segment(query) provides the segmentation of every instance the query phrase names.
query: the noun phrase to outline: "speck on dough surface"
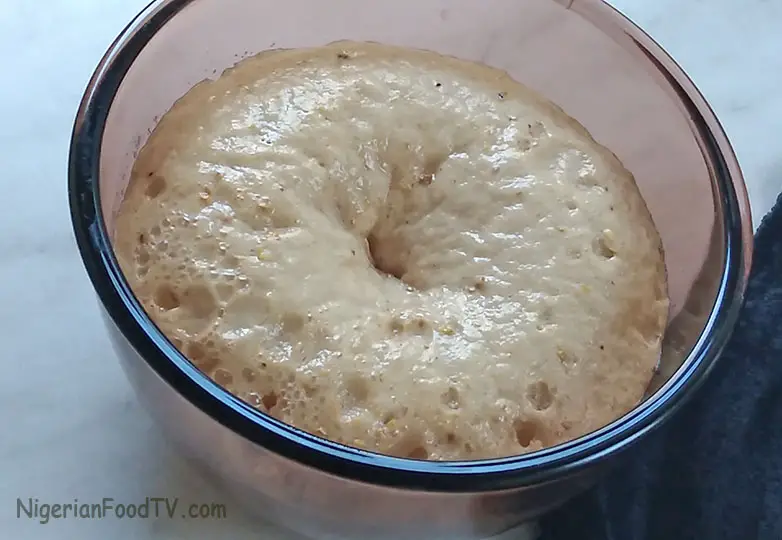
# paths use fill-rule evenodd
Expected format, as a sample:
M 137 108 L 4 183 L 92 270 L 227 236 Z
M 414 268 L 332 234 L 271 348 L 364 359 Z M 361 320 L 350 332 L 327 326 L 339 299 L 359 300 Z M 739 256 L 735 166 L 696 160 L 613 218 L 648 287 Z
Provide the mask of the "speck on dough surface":
M 515 455 L 563 442 L 604 426 L 632 408 L 642 396 L 658 360 L 668 307 L 665 271 L 659 236 L 630 173 L 572 118 L 496 69 L 427 52 L 367 43 L 342 42 L 307 50 L 271 51 L 241 62 L 217 80 L 199 83 L 164 116 L 139 155 L 116 222 L 115 246 L 123 271 L 151 318 L 198 367 L 249 404 L 301 429 L 338 442 L 396 456 L 442 460 L 473 459 Z

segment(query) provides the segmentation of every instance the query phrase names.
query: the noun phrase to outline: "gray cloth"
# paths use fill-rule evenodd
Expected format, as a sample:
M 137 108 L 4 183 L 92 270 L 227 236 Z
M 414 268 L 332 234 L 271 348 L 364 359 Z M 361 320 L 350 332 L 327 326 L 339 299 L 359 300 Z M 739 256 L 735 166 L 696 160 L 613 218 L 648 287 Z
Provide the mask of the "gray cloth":
M 720 361 L 695 397 L 670 422 L 632 450 L 628 460 L 599 486 L 546 517 L 542 522 L 543 540 L 782 540 L 782 195 L 757 232 L 752 272 L 745 304 L 739 323 Z

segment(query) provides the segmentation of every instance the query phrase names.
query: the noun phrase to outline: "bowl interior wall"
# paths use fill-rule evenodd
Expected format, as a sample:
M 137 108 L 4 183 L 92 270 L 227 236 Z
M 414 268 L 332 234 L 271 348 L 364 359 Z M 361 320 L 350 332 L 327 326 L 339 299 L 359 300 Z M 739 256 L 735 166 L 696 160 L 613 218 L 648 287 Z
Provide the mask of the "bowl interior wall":
M 343 39 L 372 41 L 427 49 L 496 66 L 551 99 L 586 127 L 598 141 L 611 149 L 634 175 L 663 239 L 672 307 L 662 366 L 655 388 L 666 381 L 682 363 L 700 335 L 706 317 L 711 309 L 722 263 L 722 226 L 710 171 L 688 119 L 661 74 L 637 51 L 623 46 L 574 11 L 553 0 L 399 0 L 379 3 L 360 0 L 290 0 L 284 3 L 270 0 L 194 0 L 150 40 L 127 74 L 110 109 L 101 148 L 100 183 L 102 211 L 109 233 L 126 187 L 134 159 L 161 116 L 193 85 L 207 78 L 213 78 L 242 59 L 267 49 L 315 46 Z M 712 272 L 701 273 L 708 258 Z

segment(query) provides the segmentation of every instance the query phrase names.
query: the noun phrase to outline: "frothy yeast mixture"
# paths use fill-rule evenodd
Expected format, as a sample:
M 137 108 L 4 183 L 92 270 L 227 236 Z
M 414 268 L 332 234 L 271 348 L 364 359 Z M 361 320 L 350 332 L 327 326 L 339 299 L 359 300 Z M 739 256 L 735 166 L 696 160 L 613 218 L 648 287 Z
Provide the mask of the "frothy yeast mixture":
M 642 396 L 658 361 L 668 305 L 660 238 L 630 173 L 573 119 L 499 70 L 429 52 L 368 43 L 341 42 L 313 49 L 271 51 L 243 61 L 217 80 L 199 83 L 164 116 L 139 155 L 116 222 L 115 245 L 122 269 L 153 321 L 204 373 L 255 407 L 298 428 L 341 443 L 395 456 L 440 460 L 473 459 L 515 455 L 553 445 L 600 428 L 632 408 Z

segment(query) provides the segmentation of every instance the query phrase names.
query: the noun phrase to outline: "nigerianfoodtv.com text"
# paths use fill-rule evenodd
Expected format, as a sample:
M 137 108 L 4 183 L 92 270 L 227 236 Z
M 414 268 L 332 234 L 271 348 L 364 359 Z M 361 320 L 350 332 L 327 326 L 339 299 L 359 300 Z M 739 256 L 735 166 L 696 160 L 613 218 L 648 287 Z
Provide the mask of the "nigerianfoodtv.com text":
M 42 524 L 47 524 L 55 520 L 86 519 L 155 519 L 159 518 L 203 520 L 214 519 L 226 519 L 227 515 L 226 505 L 221 503 L 187 503 L 176 497 L 148 497 L 136 502 L 120 502 L 110 497 L 105 497 L 97 501 L 86 502 L 76 499 L 66 502 L 51 502 L 32 497 L 28 498 L 16 498 L 16 518 L 35 520 Z

